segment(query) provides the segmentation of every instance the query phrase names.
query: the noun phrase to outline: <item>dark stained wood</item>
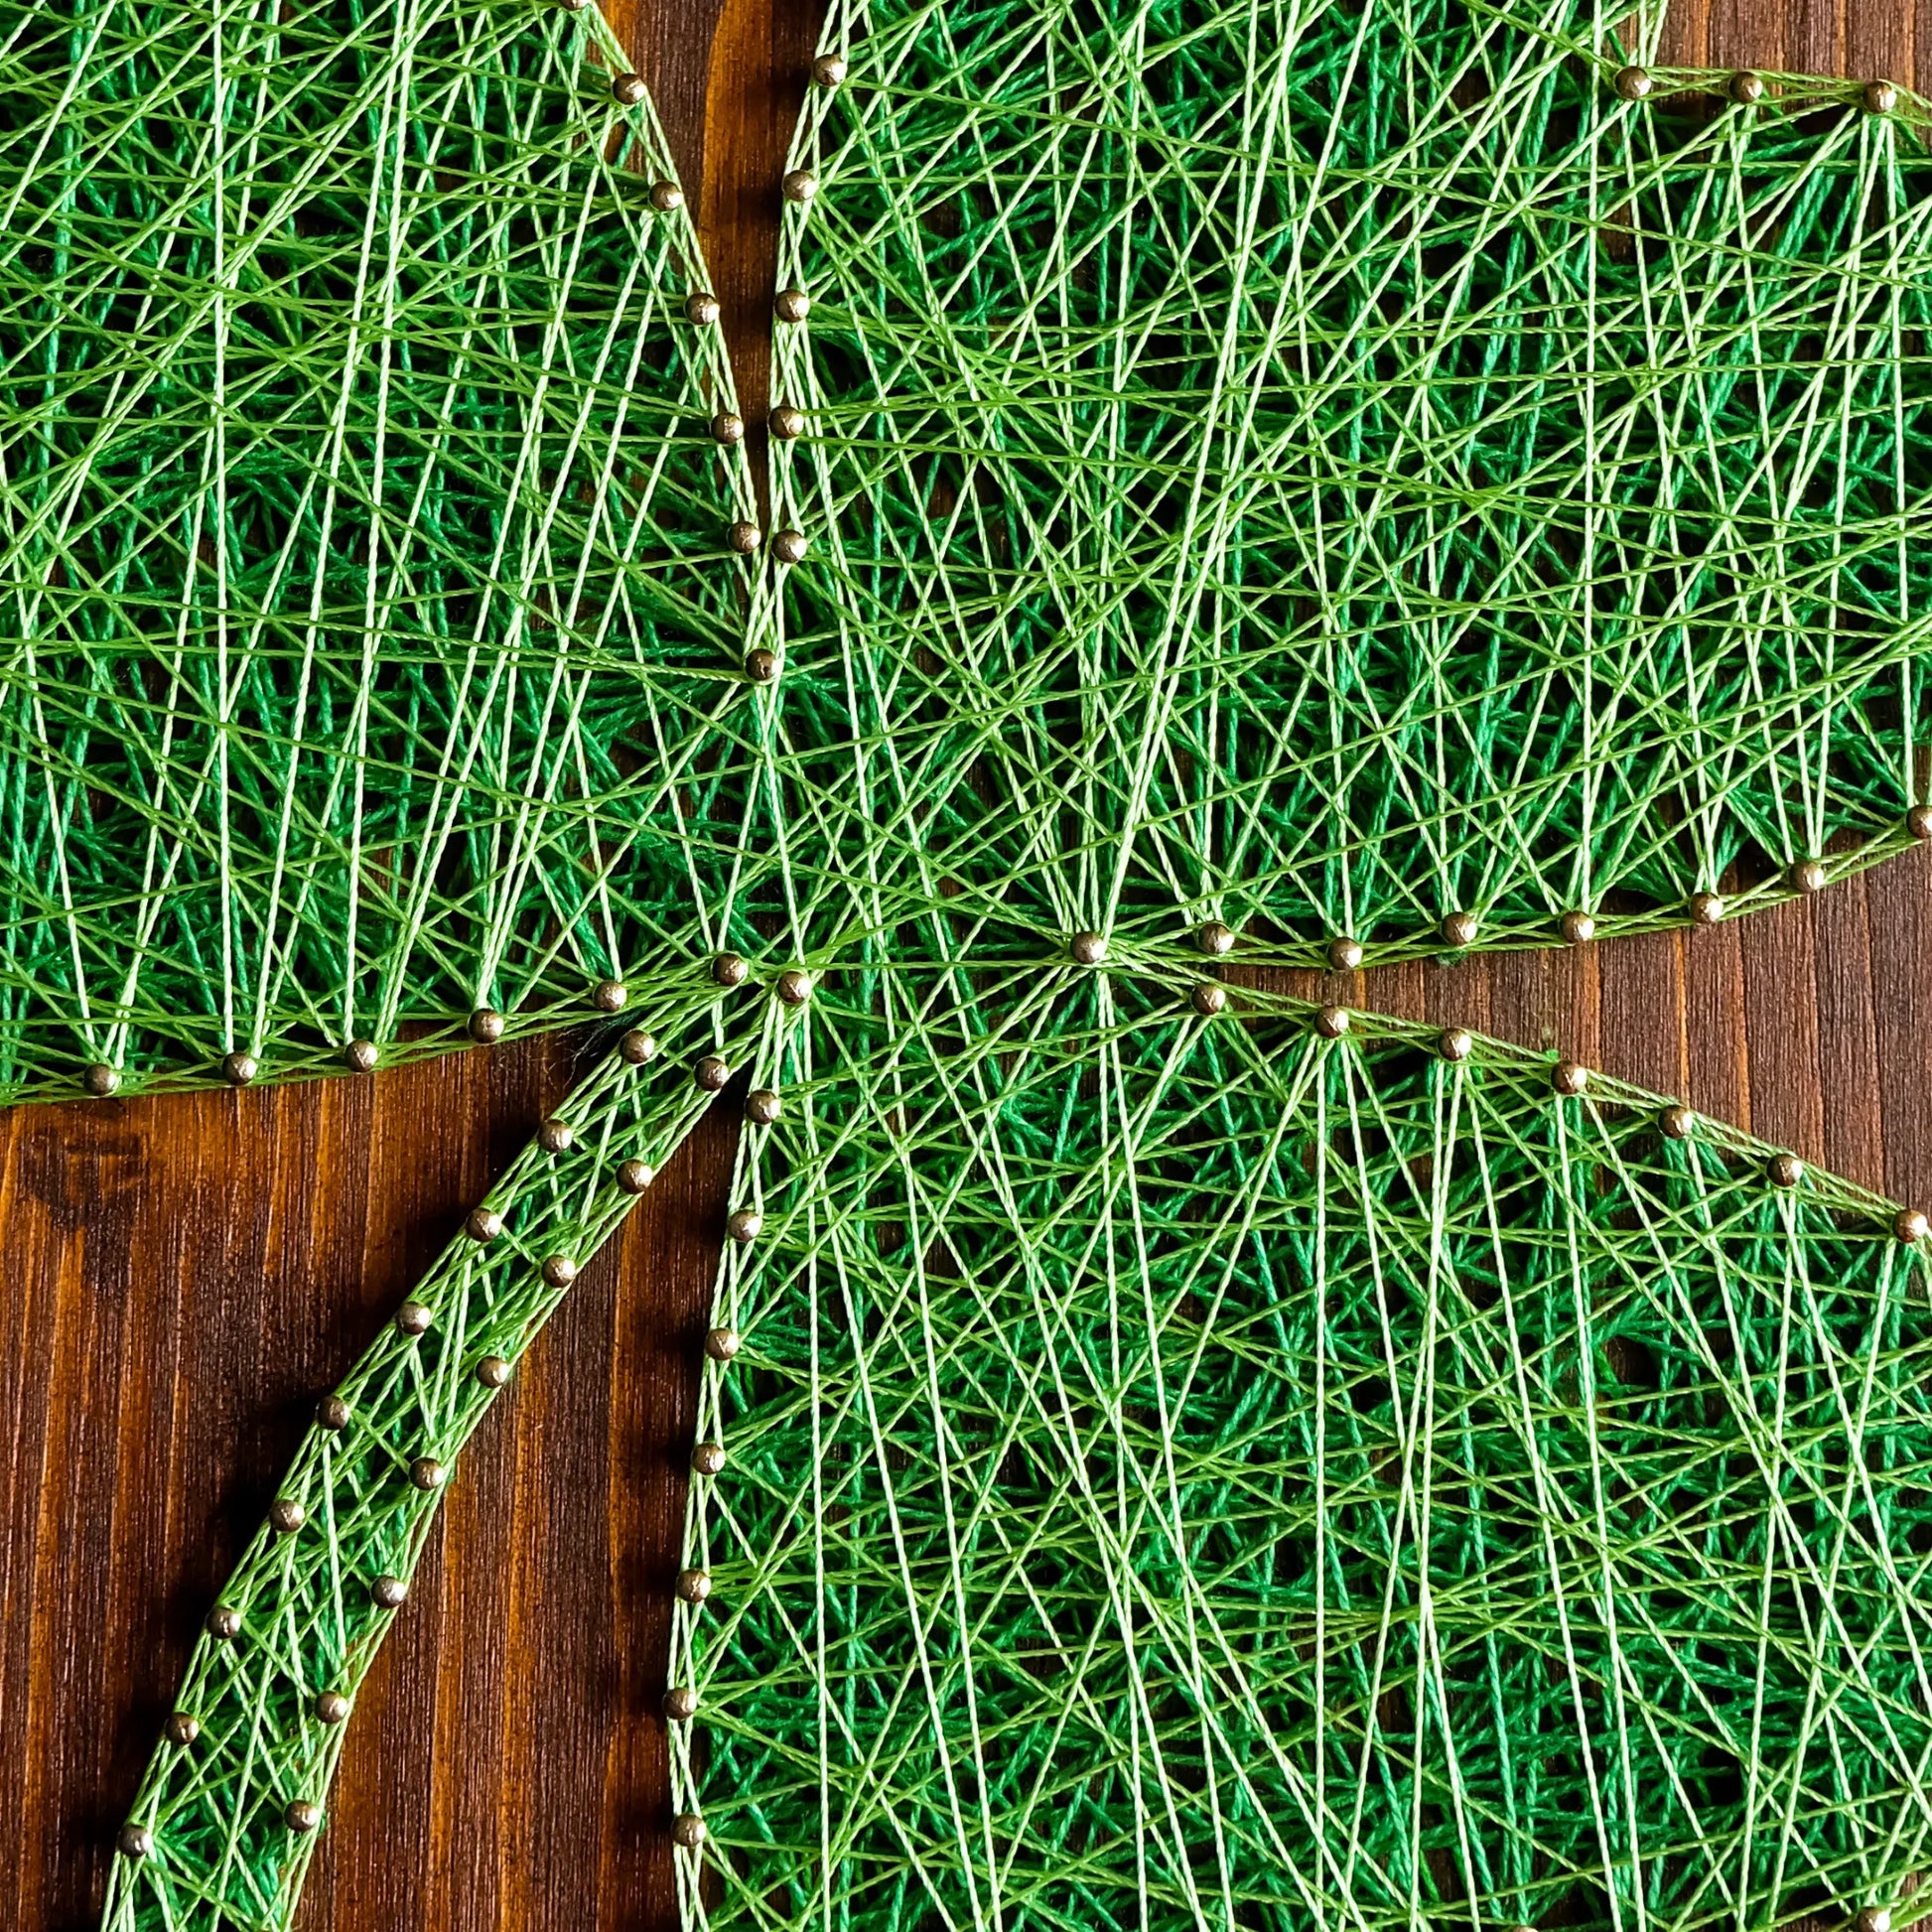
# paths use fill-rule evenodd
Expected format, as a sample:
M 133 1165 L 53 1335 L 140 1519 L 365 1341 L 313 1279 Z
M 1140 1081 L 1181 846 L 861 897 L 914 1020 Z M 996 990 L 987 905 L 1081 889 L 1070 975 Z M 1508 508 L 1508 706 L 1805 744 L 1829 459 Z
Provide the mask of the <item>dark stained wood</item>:
M 203 1613 L 297 1441 L 315 1396 L 344 1370 L 569 1079 L 573 1042 L 553 1040 L 294 1090 L 13 1111 L 0 1126 L 0 1893 L 19 1932 L 72 1932 L 93 1922 L 109 1845 Z M 650 1927 L 670 1925 L 661 1682 L 697 1362 L 733 1131 L 711 1122 L 665 1173 L 620 1244 L 586 1271 L 499 1413 L 466 1455 L 416 1593 L 365 1690 L 303 1911 L 313 1932 Z M 1706 933 L 1326 981 L 1341 998 L 1563 1050 L 1749 1127 L 1861 1181 L 1932 1207 L 1932 851 L 1799 904 Z M 810 10 L 778 0 L 634 0 L 620 16 L 696 197 L 751 419 L 760 420 L 779 162 L 811 43 Z M 1678 60 L 1897 76 L 1932 88 L 1932 0 L 1681 0 L 1670 52 Z

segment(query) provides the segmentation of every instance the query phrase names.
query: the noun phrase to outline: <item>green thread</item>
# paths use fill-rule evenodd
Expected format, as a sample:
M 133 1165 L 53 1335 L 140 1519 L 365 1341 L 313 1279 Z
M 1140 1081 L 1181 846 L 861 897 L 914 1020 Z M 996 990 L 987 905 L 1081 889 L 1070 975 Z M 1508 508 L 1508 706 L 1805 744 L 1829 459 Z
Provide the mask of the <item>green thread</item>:
M 788 739 L 840 748 L 891 799 L 875 812 L 848 787 L 817 892 L 836 900 L 855 876 L 894 883 L 880 919 L 916 918 L 949 880 L 948 915 L 1151 941 L 1211 917 L 1244 932 L 1261 956 L 1305 966 L 1351 938 L 1374 960 L 1441 951 L 1447 918 L 1470 914 L 1478 946 L 1556 944 L 1565 912 L 1589 913 L 1601 934 L 1681 923 L 1694 894 L 1753 904 L 1791 893 L 1790 868 L 1816 859 L 1830 878 L 1900 850 L 1925 785 L 1927 279 L 1932 212 L 1922 107 L 1864 113 L 1856 84 L 1802 80 L 1761 106 L 1686 112 L 1675 92 L 1720 93 L 1726 76 L 1668 73 L 1641 102 L 1618 94 L 1617 9 L 1581 1 L 1074 8 L 854 0 L 834 8 L 823 45 L 850 56 L 849 78 L 812 96 L 790 160 L 817 188 L 787 212 L 778 275 L 811 301 L 803 327 L 778 329 L 774 391 L 808 426 L 774 457 L 781 499 L 815 544 L 786 589 Z
M 637 978 L 703 933 L 702 887 L 739 824 L 728 720 L 744 700 L 742 625 L 754 568 L 726 550 L 726 524 L 754 513 L 744 455 L 713 442 L 709 419 L 735 407 L 719 330 L 687 321 L 683 305 L 705 286 L 688 213 L 653 207 L 652 185 L 676 181 L 649 107 L 613 101 L 617 45 L 598 18 L 524 0 L 170 9 L 121 0 L 13 10 L 0 37 L 0 1098 L 71 1092 L 83 1067 L 111 1067 L 125 1090 L 215 1083 L 225 1054 L 248 1053 L 263 1079 L 325 1071 L 360 1036 L 392 1059 L 451 1045 L 474 1008 L 504 1010 L 519 1028 L 582 1020 L 596 980 Z
M 449 1469 L 539 1329 L 712 1098 L 691 1076 L 700 1051 L 738 1058 L 768 1021 L 759 1013 L 725 1026 L 718 989 L 706 980 L 660 997 L 649 1014 L 667 1051 L 613 1050 L 573 1091 L 554 1118 L 571 1132 L 560 1152 L 533 1142 L 508 1169 L 478 1210 L 501 1223 L 494 1235 L 460 1234 L 322 1410 L 279 1492 L 283 1520 L 260 1529 L 233 1573 L 191 1661 L 170 1725 L 135 1798 L 120 1845 L 102 1922 L 117 1932 L 152 1926 L 287 1926 L 325 1814 L 348 1711 L 322 1714 L 319 1698 L 353 1700 L 414 1571 Z M 624 1044 L 654 1037 L 633 1028 Z
M 1179 983 L 1067 968 L 826 982 L 784 1053 L 786 1113 L 745 1146 L 738 1189 L 764 1209 L 759 1241 L 727 1262 L 718 1316 L 745 1337 L 730 1367 L 709 1367 L 699 1428 L 730 1459 L 694 1491 L 686 1562 L 710 1572 L 710 1600 L 677 1613 L 672 1681 L 695 1691 L 704 1743 L 674 1760 L 679 1809 L 703 1816 L 705 1889 L 686 1887 L 687 1922 L 737 1926 L 1762 1926 L 1905 1903 L 1932 1840 L 1927 1366 L 1932 1360 L 1926 1242 L 1896 1237 L 1892 1207 L 1825 1175 L 1775 1184 L 1772 1149 L 1705 1122 L 1671 1139 L 1653 1097 L 1593 1076 L 1581 1099 L 1554 1092 L 1550 1062 L 1485 1041 L 1452 1065 L 1423 1028 L 1359 1017 L 1328 1040 L 1300 1003 L 1252 995 L 1240 1017 L 1199 1018 Z M 945 1033 L 897 1026 L 893 1009 L 927 1001 Z
M 597 979 L 634 977 L 776 913 L 819 942 L 965 891 L 953 915 L 1159 935 L 1213 915 L 1300 964 L 1350 937 L 1381 958 L 1435 949 L 1457 911 L 1482 945 L 1553 943 L 1565 911 L 1611 932 L 1678 921 L 1695 892 L 1760 903 L 1808 860 L 1829 878 L 1899 848 L 1922 790 L 1924 110 L 1860 114 L 1852 86 L 1792 78 L 1768 105 L 1687 116 L 1665 94 L 1718 91 L 1723 77 L 1664 71 L 1641 103 L 1610 87 L 1611 41 L 1587 7 L 1333 6 L 1097 19 L 954 8 L 836 15 L 828 44 L 863 50 L 853 78 L 815 97 L 795 154 L 825 185 L 786 228 L 784 274 L 816 303 L 805 329 L 779 329 L 779 382 L 808 431 L 777 454 L 780 506 L 811 546 L 798 571 L 735 561 L 721 533 L 753 512 L 747 471 L 705 429 L 732 401 L 721 345 L 678 306 L 704 280 L 686 218 L 648 196 L 671 172 L 646 106 L 618 110 L 584 51 L 620 58 L 593 14 L 410 4 L 194 22 L 97 0 L 19 13 L 0 48 L 5 598 L 12 654 L 0 706 L 10 857 L 0 923 L 0 1094 L 67 1093 L 89 1067 L 141 1088 L 207 1083 L 238 1052 L 266 1079 L 323 1071 L 358 1036 L 391 1057 L 445 1048 L 478 1006 L 527 1028 L 572 1020 Z M 739 681 L 747 649 L 782 648 L 786 756 L 773 767 Z M 886 819 L 853 808 L 855 760 L 908 794 Z M 743 842 L 775 782 L 790 833 Z M 903 885 L 885 908 L 855 906 L 854 880 Z
M 762 1031 L 756 1076 L 784 1089 L 780 1122 L 743 1148 L 734 1200 L 764 1218 L 727 1260 L 718 1311 L 746 1346 L 706 1372 L 704 1433 L 728 1459 L 695 1485 L 688 1557 L 716 1593 L 677 1612 L 676 1670 L 697 1695 L 707 1762 L 678 1747 L 685 1916 L 787 1925 L 1400 1923 L 1768 1924 L 1813 1906 L 1900 1903 L 1925 1852 L 1923 1261 L 1874 1199 L 1816 1177 L 1772 1191 L 1758 1145 L 1713 1132 L 1660 1145 L 1653 1100 L 1604 1083 L 1561 1101 L 1537 1062 L 1482 1043 L 1455 1069 L 1419 1061 L 1413 1030 L 1375 1021 L 1317 1045 L 1283 999 L 1210 1023 L 1189 931 L 1223 920 L 1257 959 L 1303 960 L 1344 935 L 1385 956 L 1438 947 L 1446 913 L 1473 912 L 1478 944 L 1541 943 L 1566 909 L 1615 929 L 1674 920 L 1741 864 L 1856 866 L 1896 846 L 1919 785 L 1923 160 L 1900 118 L 1623 101 L 1610 37 L 1587 5 L 1311 4 L 1211 13 L 1171 3 L 1114 15 L 954 5 L 835 11 L 851 79 L 815 97 L 793 155 L 819 189 L 787 222 L 781 272 L 812 314 L 779 334 L 779 393 L 807 422 L 776 462 L 775 569 L 730 566 L 710 454 L 633 500 L 653 562 L 620 586 L 655 625 L 571 684 L 575 631 L 544 663 L 573 717 L 568 783 L 457 783 L 421 909 L 363 952 L 359 820 L 318 843 L 314 977 L 395 1032 L 496 1005 L 548 1025 L 594 973 L 645 978 L 722 943 L 818 981 L 804 1027 Z M 110 1923 L 286 1923 L 300 1880 L 290 1770 L 319 1803 L 333 1762 L 291 1701 L 313 1654 L 252 1639 L 251 1606 L 330 1610 L 329 1541 L 296 1530 L 300 1573 L 243 1561 L 238 1648 L 204 1646 L 189 1684 L 211 1701 L 212 1783 L 165 1745 L 134 1812 L 155 1847 L 117 1864 Z M 488 13 L 486 59 L 444 14 L 371 14 L 361 105 L 458 69 L 467 103 L 564 27 Z M 297 1470 L 406 1556 L 430 1505 L 396 1476 L 428 1414 L 398 1398 L 383 1340 L 369 1468 Z M 228 1034 L 120 1013 L 145 1080 L 194 1079 Z M 392 779 L 470 753 L 466 715 L 426 700 Z M 225 915 L 184 915 L 195 1000 L 232 992 Z M 231 793 L 209 777 L 137 795 L 167 850 L 169 813 Z M 720 360 L 657 389 L 677 415 L 729 402 Z M 635 198 L 539 115 L 516 139 Z M 72 845 L 78 761 L 62 812 L 21 811 L 45 855 Z M 70 1029 L 78 988 L 43 965 L 30 1011 Z M 109 902 L 20 927 L 107 943 Z M 741 702 L 745 645 L 779 657 L 777 692 Z M 479 652 L 527 699 L 529 644 Z M 587 1248 L 621 1210 L 605 1188 L 579 1232 Z M 635 937 L 597 951 L 592 904 Z M 361 1624 L 325 1661 L 360 1670 Z M 659 302 L 641 341 L 683 341 Z M 338 746 L 342 786 L 377 768 Z M 517 356 L 503 411 L 531 410 Z
M 1384 956 L 1441 948 L 1448 915 L 1473 913 L 1478 944 L 1549 942 L 1567 910 L 1613 930 L 1679 921 L 1746 862 L 1848 868 L 1901 845 L 1919 784 L 1925 163 L 1913 133 L 1813 82 L 1830 116 L 1624 101 L 1608 27 L 1587 7 L 1043 10 L 888 5 L 836 9 L 825 41 L 850 77 L 813 99 L 790 161 L 815 187 L 788 214 L 779 273 L 810 313 L 778 336 L 776 394 L 808 427 L 777 459 L 778 504 L 813 546 L 787 580 L 777 785 L 789 899 L 845 944 L 784 1066 L 785 1119 L 744 1150 L 737 1196 L 763 1204 L 760 1240 L 727 1261 L 717 1317 L 746 1336 L 699 1424 L 730 1460 L 694 1493 L 686 1557 L 715 1592 L 679 1613 L 673 1671 L 699 1712 L 675 1766 L 687 1922 L 772 1926 L 1742 1925 L 1903 1903 L 1925 1859 L 1923 1255 L 1895 1238 L 1890 1207 L 1826 1180 L 1774 1187 L 1768 1149 L 1723 1134 L 1660 1142 L 1657 1101 L 1611 1085 L 1561 1100 L 1545 1067 L 1486 1044 L 1451 1069 L 1381 1021 L 1317 1043 L 1294 1004 L 1256 996 L 1242 1025 L 1191 1016 L 1178 944 L 1192 924 L 1223 921 L 1253 959 L 1311 963 L 1343 937 Z

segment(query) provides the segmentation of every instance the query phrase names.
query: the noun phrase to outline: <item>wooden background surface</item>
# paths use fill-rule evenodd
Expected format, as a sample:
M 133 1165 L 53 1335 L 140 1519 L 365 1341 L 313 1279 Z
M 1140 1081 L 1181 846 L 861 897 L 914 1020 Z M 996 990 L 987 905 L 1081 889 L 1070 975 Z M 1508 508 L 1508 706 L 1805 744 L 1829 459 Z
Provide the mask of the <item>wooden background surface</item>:
M 294 1090 L 104 1103 L 0 1116 L 0 1893 L 19 1932 L 69 1932 L 93 1922 L 109 1848 L 199 1623 L 324 1390 L 345 1369 L 570 1077 L 571 1042 L 552 1040 Z M 698 1353 L 733 1129 L 717 1121 L 702 1129 L 557 1315 L 507 1402 L 465 1458 L 412 1599 L 363 1695 L 303 1910 L 309 1931 L 667 1926 L 671 1922 L 660 1690 Z M 1809 902 L 1695 936 L 1375 974 L 1334 996 L 1563 1050 L 1750 1128 L 1866 1184 L 1932 1208 L 1932 850 Z M 778 174 L 812 42 L 806 7 L 766 0 L 619 0 L 618 20 L 654 89 L 687 182 L 702 182 L 701 215 L 752 421 L 761 420 Z M 1679 0 L 1671 59 L 1898 78 L 1932 93 L 1932 0 Z

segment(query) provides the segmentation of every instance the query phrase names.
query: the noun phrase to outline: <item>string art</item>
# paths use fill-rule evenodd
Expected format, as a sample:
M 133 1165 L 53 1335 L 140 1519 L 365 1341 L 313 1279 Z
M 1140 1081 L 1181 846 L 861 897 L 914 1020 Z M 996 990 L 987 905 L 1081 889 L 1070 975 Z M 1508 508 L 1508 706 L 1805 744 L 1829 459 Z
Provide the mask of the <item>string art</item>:
M 703 1847 L 685 1892 L 687 1922 L 752 1926 L 1736 1926 L 1876 1924 L 1917 1886 L 1932 1831 L 1926 1567 L 1932 1556 L 1926 1223 L 1650 1097 L 1484 1042 L 1254 997 L 1242 1023 L 1198 1015 L 1181 986 L 1058 972 L 920 976 L 853 1012 L 828 985 L 784 1050 L 786 1114 L 750 1142 L 739 1188 L 763 1214 L 755 1250 L 726 1268 L 719 1319 L 743 1339 L 731 1368 L 709 1370 L 700 1433 L 729 1458 L 695 1483 L 688 1563 L 709 1580 L 704 1605 L 679 1610 L 671 1710 L 694 1714 L 674 1773 L 686 1841 Z M 918 999 L 945 1028 L 891 1027 L 881 1010 Z
M 775 389 L 811 432 L 775 465 L 789 504 L 824 523 L 823 558 L 789 580 L 792 657 L 858 677 L 890 811 L 841 817 L 840 877 L 897 878 L 908 916 L 954 880 L 953 913 L 1158 943 L 1186 915 L 1241 930 L 1259 957 L 1341 966 L 1457 946 L 1546 944 L 1696 919 L 1818 886 L 1931 832 L 1925 754 L 1928 163 L 1918 109 L 1892 86 L 1756 76 L 1652 71 L 1661 8 L 1644 9 L 1632 67 L 1612 29 L 1630 9 L 1578 0 L 1044 7 L 837 0 L 825 44 L 852 73 L 809 103 L 787 176 L 780 320 Z
M 279 1078 L 625 1008 L 631 1025 L 334 1395 L 209 1621 L 120 1840 L 104 1909 L 115 1930 L 289 1924 L 358 1683 L 399 1606 L 456 1453 L 574 1276 L 735 1071 L 753 1082 L 707 1365 L 669 1697 L 685 1920 L 766 1924 L 1762 1925 L 1900 1905 L 1923 1867 L 1932 1706 L 1916 1592 L 1927 1548 L 1925 1222 L 1583 1069 L 1229 986 L 1212 960 L 1334 962 L 1664 924 L 1820 884 L 1921 835 L 1925 161 L 1894 90 L 1658 71 L 1587 3 L 835 7 L 785 185 L 772 520 L 757 523 L 706 283 L 641 86 L 593 13 L 410 1 L 198 17 L 83 0 L 17 20 L 6 42 L 9 717 L 8 1092 Z
M 340 1071 L 622 1006 L 621 980 L 703 935 L 719 848 L 737 836 L 732 719 L 753 689 L 742 668 L 755 511 L 713 300 L 656 121 L 598 17 L 528 3 L 174 7 L 129 0 L 69 0 L 10 13 L 0 58 L 0 185 L 8 239 L 0 283 L 0 581 L 9 646 L 0 691 L 6 829 L 0 871 L 0 1096 L 146 1089 Z

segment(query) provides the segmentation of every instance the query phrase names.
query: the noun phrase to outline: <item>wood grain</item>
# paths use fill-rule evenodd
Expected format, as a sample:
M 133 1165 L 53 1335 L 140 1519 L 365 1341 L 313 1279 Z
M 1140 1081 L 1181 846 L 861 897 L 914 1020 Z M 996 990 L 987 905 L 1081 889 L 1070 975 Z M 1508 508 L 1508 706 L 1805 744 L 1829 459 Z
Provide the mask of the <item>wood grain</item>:
M 109 1846 L 203 1612 L 268 1501 L 318 1393 L 343 1371 L 570 1077 L 573 1042 L 552 1040 L 295 1090 L 16 1111 L 0 1118 L 0 1883 L 19 1932 L 74 1932 L 93 1921 Z M 304 1909 L 313 1932 L 670 1925 L 664 1738 L 657 1712 L 703 1311 L 720 1231 L 733 1129 L 704 1126 L 551 1323 L 508 1402 L 468 1452 L 415 1594 L 364 1693 Z M 1737 1122 L 1863 1182 L 1932 1206 L 1932 851 L 1799 904 L 1711 932 L 1322 982 L 1353 1003 L 1477 1027 L 1534 1046 L 1552 1045 Z M 697 199 L 751 420 L 761 418 L 780 159 L 811 45 L 810 9 L 781 0 L 633 0 L 619 13 Z M 1932 0 L 1681 0 L 1670 52 L 1678 60 L 1897 76 L 1932 89 Z

